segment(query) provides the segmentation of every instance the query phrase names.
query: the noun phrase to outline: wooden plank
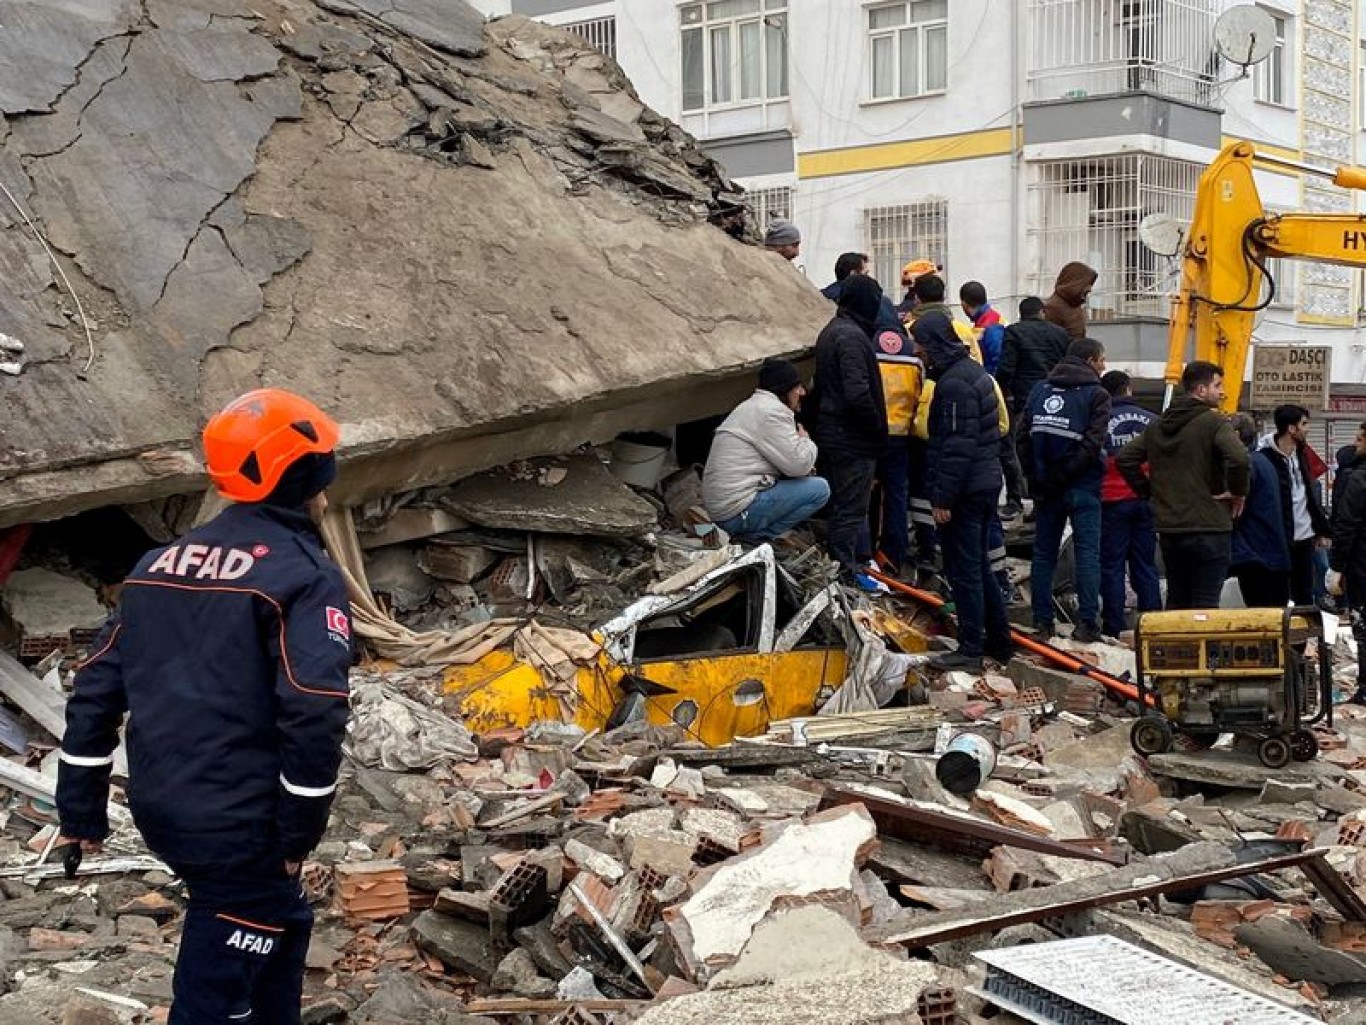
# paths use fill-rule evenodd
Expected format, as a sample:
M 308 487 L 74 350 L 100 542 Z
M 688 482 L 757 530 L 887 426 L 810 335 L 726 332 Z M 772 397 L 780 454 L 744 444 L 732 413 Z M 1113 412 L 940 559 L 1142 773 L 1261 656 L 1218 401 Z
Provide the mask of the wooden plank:
M 58 741 L 63 737 L 65 728 L 65 698 L 35 676 L 19 662 L 4 652 L 0 652 L 0 692 L 32 718 Z
M 1232 862 L 1232 852 L 1211 844 L 1200 844 L 1142 864 L 1133 864 L 1103 875 L 999 896 L 994 900 L 951 911 L 912 914 L 865 933 L 871 941 L 904 946 L 912 950 L 1017 925 L 1042 921 L 1097 907 L 1175 892 L 1194 890 L 1211 883 L 1306 865 L 1324 853 L 1320 849 L 1239 864 Z M 1195 867 L 1190 871 L 1175 871 L 1171 863 L 1181 865 L 1188 861 Z M 1226 862 L 1210 869 L 1199 864 L 1222 861 Z
M 66 697 L 37 677 L 19 662 L 4 652 L 0 652 L 0 692 L 33 719 L 59 742 L 64 737 Z M 126 750 L 122 738 L 115 752 L 114 775 L 126 778 L 128 774 Z
M 1113 851 L 1092 849 L 1088 846 L 1050 839 L 1023 830 L 997 824 L 982 818 L 904 799 L 890 792 L 854 784 L 840 784 L 829 787 L 821 803 L 821 810 L 848 804 L 862 804 L 872 816 L 880 834 L 914 843 L 927 844 L 958 854 L 983 857 L 995 846 L 1006 845 L 1053 856 L 1102 862 L 1115 865 L 1124 863 L 1125 857 Z
M 490 830 L 505 826 L 544 810 L 559 806 L 564 801 L 564 795 L 560 793 L 551 793 L 510 811 L 494 819 L 479 825 L 480 830 Z

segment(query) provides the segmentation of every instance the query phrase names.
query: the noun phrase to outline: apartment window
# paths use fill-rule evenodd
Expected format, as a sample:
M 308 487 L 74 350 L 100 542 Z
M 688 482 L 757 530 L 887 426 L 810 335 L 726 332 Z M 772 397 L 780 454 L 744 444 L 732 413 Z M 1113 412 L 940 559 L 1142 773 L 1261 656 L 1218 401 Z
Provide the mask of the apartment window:
M 871 261 L 873 274 L 889 296 L 899 291 L 901 269 L 909 260 L 925 258 L 946 267 L 947 245 L 947 201 L 938 197 L 910 204 L 866 209 L 865 214 L 865 245 Z
M 1366 40 L 1360 44 L 1358 59 L 1358 129 L 1366 133 Z
M 945 90 L 947 83 L 947 0 L 911 0 L 872 7 L 867 10 L 872 79 L 870 96 L 874 99 L 912 97 Z
M 787 0 L 716 0 L 705 3 L 692 3 L 680 8 L 681 30 L 683 111 L 689 111 L 756 103 L 788 96 L 787 41 Z
M 1291 29 L 1289 19 L 1285 16 L 1273 14 L 1272 19 L 1275 26 L 1275 41 L 1270 56 L 1253 67 L 1253 85 L 1254 97 L 1257 101 L 1284 106 L 1291 105 L 1292 87 L 1288 42 Z
M 576 34 L 604 54 L 615 59 L 616 53 L 616 18 L 611 16 L 566 24 L 562 27 Z
M 794 190 L 790 187 L 776 187 L 754 190 L 746 192 L 746 198 L 753 213 L 756 227 L 762 233 L 774 219 L 792 219 L 793 199 Z

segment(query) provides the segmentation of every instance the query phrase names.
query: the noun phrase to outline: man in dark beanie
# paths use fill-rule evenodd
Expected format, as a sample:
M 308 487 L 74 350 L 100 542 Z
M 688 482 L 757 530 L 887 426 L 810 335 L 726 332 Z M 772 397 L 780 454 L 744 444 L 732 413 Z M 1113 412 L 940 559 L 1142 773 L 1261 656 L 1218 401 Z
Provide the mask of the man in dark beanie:
M 856 551 L 865 527 L 877 461 L 886 447 L 888 432 L 884 395 L 873 341 L 883 291 L 877 282 L 868 275 L 851 275 L 839 297 L 837 312 L 816 341 L 816 375 L 806 409 L 814 425 L 813 434 L 821 454 L 823 471 L 830 484 L 828 551 L 847 583 L 867 587 L 876 586 L 861 570 L 873 553 Z
M 758 542 L 772 540 L 810 518 L 825 505 L 831 489 L 823 478 L 811 475 L 817 459 L 817 447 L 797 421 L 796 414 L 806 393 L 799 370 L 787 360 L 770 358 L 760 367 L 757 390 L 731 412 L 717 430 L 703 474 L 703 504 L 714 522 L 736 540 Z
M 220 494 L 236 503 L 180 540 L 146 554 L 125 583 L 120 603 L 75 679 L 60 756 L 57 802 L 63 838 L 95 853 L 110 831 L 106 811 L 119 728 L 127 715 L 130 808 L 147 845 L 188 885 L 189 897 L 174 980 L 169 1025 L 248 1020 L 279 1025 L 299 1025 L 304 966 L 313 919 L 298 878 L 302 862 L 323 835 L 335 786 L 348 710 L 348 675 L 352 657 L 348 598 L 342 574 L 325 556 L 317 525 L 327 504 L 323 492 L 334 477 L 338 425 L 309 401 L 279 389 L 263 389 L 243 395 L 210 420 L 203 437 L 209 475 Z

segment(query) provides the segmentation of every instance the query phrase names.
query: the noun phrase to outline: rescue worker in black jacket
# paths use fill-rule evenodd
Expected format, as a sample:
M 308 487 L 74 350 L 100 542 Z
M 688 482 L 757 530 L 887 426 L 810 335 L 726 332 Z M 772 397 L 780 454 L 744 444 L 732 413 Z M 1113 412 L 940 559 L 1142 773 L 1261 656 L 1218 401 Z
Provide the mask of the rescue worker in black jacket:
M 1366 422 L 1359 427 L 1355 440 L 1355 457 L 1340 474 L 1334 486 L 1332 525 L 1332 545 L 1329 551 L 1329 568 L 1325 582 L 1326 591 L 1336 598 L 1345 598 L 1354 635 L 1358 645 L 1359 661 L 1357 689 L 1351 700 L 1353 704 L 1366 705 Z
M 219 493 L 237 503 L 175 543 L 146 554 L 127 579 L 119 605 L 75 679 L 60 756 L 57 802 L 63 836 L 95 852 L 110 831 L 106 812 L 113 755 L 127 716 L 128 794 L 133 818 L 150 848 L 186 882 L 190 894 L 175 975 L 169 1025 L 226 1025 L 229 1021 L 299 1025 L 302 981 L 313 918 L 299 881 L 300 865 L 324 832 L 335 786 L 348 710 L 348 674 L 352 656 L 347 594 L 342 575 L 324 553 L 317 524 L 326 506 L 325 489 L 335 476 L 338 426 L 311 402 L 280 389 L 248 392 L 210 420 L 203 435 L 208 472 Z
M 831 496 L 828 508 L 828 556 L 839 564 L 844 582 L 864 586 L 862 568 L 873 553 L 856 551 L 865 527 L 877 462 L 887 445 L 888 429 L 884 395 L 873 340 L 882 294 L 881 286 L 871 277 L 859 274 L 847 277 L 838 300 L 838 312 L 818 336 L 815 348 L 816 369 L 813 388 L 804 405 L 821 458 L 821 472 L 830 484 Z
M 1003 481 L 998 453 L 1002 435 L 995 386 L 983 367 L 971 358 L 945 315 L 933 311 L 916 319 L 911 333 L 929 366 L 928 376 L 936 382 L 929 412 L 928 490 L 934 518 L 944 547 L 945 563 L 958 618 L 958 650 L 931 660 L 935 669 L 981 671 L 984 655 L 1007 662 L 1012 646 L 1003 593 L 992 578 L 987 536 Z
M 1010 406 L 1010 421 L 1012 425 L 1012 444 L 1018 444 L 1020 419 L 1034 387 L 1047 376 L 1065 355 L 1070 339 L 1064 329 L 1042 318 L 1043 301 L 1036 297 L 1027 297 L 1018 304 L 1019 319 L 1005 328 L 1000 359 L 995 376 Z M 1017 516 L 1021 503 L 1019 481 L 1007 478 L 1007 512 Z
M 1101 486 L 1106 463 L 1104 450 L 1111 410 L 1110 394 L 1101 386 L 1100 376 L 1106 369 L 1103 345 L 1091 338 L 1072 340 L 1063 360 L 1033 390 L 1019 426 L 1019 457 L 1035 501 L 1036 532 L 1031 571 L 1032 615 L 1034 630 L 1047 639 L 1054 629 L 1053 584 L 1066 524 L 1071 523 L 1075 558 L 1074 577 L 1080 619 L 1072 639 L 1086 643 L 1100 640 L 1100 604 Z

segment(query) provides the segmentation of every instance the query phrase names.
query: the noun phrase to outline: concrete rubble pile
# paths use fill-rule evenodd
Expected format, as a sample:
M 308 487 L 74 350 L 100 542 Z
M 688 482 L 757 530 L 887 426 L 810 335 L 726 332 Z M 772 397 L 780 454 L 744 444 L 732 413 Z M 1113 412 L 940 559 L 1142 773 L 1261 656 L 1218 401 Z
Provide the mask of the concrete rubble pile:
M 764 356 L 803 350 L 828 316 L 828 304 L 782 261 L 714 225 L 740 207 L 741 193 L 681 128 L 641 104 L 619 67 L 574 35 L 518 17 L 486 23 L 462 0 L 0 0 L 0 379 L 6 422 L 0 443 L 0 528 L 123 503 L 175 530 L 179 502 L 206 487 L 194 442 L 207 414 L 252 385 L 287 382 L 344 420 L 342 498 L 350 504 L 526 458 L 726 409 L 744 394 Z
M 344 769 L 327 836 L 303 872 L 319 921 L 309 959 L 305 1022 L 591 1023 L 1012 1021 L 992 952 L 1099 932 L 1200 973 L 1296 1020 L 1357 1021 L 1366 961 L 1366 714 L 1342 704 L 1334 727 L 1316 728 L 1322 757 L 1273 773 L 1233 745 L 1140 758 L 1129 747 L 1133 707 L 1116 701 L 1100 683 L 1023 655 L 982 675 L 928 673 L 921 652 L 945 647 L 944 624 L 921 607 L 836 587 L 813 539 L 800 533 L 776 548 L 738 549 L 688 515 L 689 473 L 671 475 L 659 492 L 622 485 L 589 450 L 372 503 L 327 523 L 328 546 L 357 584 L 356 623 L 367 650 L 356 670 Z M 70 882 L 53 861 L 52 756 L 81 627 L 101 604 L 71 588 L 71 566 L 24 565 L 4 607 L 68 643 L 42 653 L 11 643 L 0 661 L 3 814 L 0 918 L 1 1022 L 156 1022 L 166 1009 L 184 890 L 142 847 L 116 792 L 114 841 Z M 736 680 L 737 622 L 756 619 L 768 675 Z M 1134 665 L 1125 646 L 1064 644 L 1072 654 L 1120 676 Z M 730 700 L 678 713 L 715 674 Z M 816 652 L 839 672 L 793 671 L 780 660 Z M 1351 692 L 1350 652 L 1339 643 L 1339 698 Z M 609 708 L 586 708 L 588 695 L 608 693 Z

